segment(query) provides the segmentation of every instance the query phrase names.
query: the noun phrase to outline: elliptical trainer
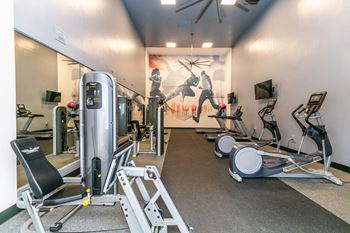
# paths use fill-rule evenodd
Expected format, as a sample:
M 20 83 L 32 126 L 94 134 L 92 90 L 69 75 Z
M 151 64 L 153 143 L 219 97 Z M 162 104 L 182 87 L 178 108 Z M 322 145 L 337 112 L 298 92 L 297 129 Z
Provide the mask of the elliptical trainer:
M 235 126 L 239 128 L 242 134 L 237 135 L 230 133 L 222 134 L 217 137 L 215 141 L 215 155 L 220 158 L 231 155 L 230 153 L 236 142 L 240 142 L 246 144 L 254 145 L 256 147 L 260 147 L 273 144 L 277 144 L 277 151 L 279 151 L 281 139 L 281 134 L 274 116 L 273 111 L 276 105 L 277 99 L 273 99 L 268 102 L 266 106 L 260 110 L 259 110 L 258 114 L 263 124 L 262 130 L 258 139 L 253 139 L 246 128 L 244 123 L 241 117 L 243 113 L 240 108 L 240 114 L 226 118 L 232 120 Z M 273 136 L 273 138 L 266 140 L 262 139 L 265 129 L 267 129 Z M 270 120 L 267 120 L 267 117 L 270 117 Z
M 303 136 L 299 150 L 300 151 L 306 136 L 316 143 L 317 147 L 317 151 L 311 154 L 291 153 L 285 154 L 266 152 L 253 145 L 244 145 L 237 143 L 234 146 L 230 155 L 230 167 L 229 172 L 232 177 L 239 182 L 244 178 L 270 177 L 293 178 L 321 178 L 326 179 L 338 185 L 342 185 L 342 181 L 338 178 L 328 171 L 330 166 L 332 155 L 332 147 L 329 139 L 319 111 L 328 92 L 318 92 L 311 95 L 306 106 L 300 105 L 291 113 L 293 117 L 301 128 L 303 132 Z M 323 169 L 318 170 L 305 168 L 305 166 L 316 162 L 323 160 Z M 307 127 L 299 120 L 304 117 Z M 311 123 L 311 119 L 315 120 L 317 124 Z M 297 169 L 303 172 L 292 172 Z

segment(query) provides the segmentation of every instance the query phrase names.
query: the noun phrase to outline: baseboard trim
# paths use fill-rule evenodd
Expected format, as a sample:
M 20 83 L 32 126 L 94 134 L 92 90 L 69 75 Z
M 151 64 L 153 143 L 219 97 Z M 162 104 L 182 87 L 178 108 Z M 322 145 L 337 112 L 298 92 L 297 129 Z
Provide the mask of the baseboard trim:
M 16 207 L 18 206 L 14 205 L 6 209 L 0 213 L 0 225 L 2 224 L 14 216 L 22 210 Z
M 164 129 L 197 129 L 194 127 L 164 127 Z
M 348 173 L 350 173 L 350 167 L 334 162 L 331 162 L 330 166 L 332 167 Z

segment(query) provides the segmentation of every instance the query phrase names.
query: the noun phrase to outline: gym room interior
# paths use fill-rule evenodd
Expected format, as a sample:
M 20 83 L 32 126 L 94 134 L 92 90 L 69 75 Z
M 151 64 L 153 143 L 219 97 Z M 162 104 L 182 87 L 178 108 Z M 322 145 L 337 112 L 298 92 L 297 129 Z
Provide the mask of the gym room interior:
M 0 1 L 0 43 L 1 59 L 0 66 L 2 106 L 0 140 L 1 161 L 0 178 L 0 232 L 9 233 L 51 232 L 72 233 L 88 232 L 173 233 L 279 233 L 283 232 L 334 233 L 350 232 L 350 147 L 348 143 L 350 127 L 346 117 L 350 112 L 349 104 L 344 103 L 350 96 L 350 1 L 341 0 L 17 0 Z

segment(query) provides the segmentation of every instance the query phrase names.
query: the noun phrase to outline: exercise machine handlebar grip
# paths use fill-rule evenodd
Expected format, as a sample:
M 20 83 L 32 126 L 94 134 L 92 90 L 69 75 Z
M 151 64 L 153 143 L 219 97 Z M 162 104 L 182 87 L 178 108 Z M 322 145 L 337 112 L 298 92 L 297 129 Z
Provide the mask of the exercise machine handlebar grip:
M 305 119 L 306 123 L 316 130 L 320 135 L 323 140 L 327 134 L 327 133 L 325 129 L 318 126 L 310 122 L 309 118 L 310 118 L 312 114 L 316 113 L 315 111 L 317 108 L 316 104 L 315 106 L 312 106 L 312 107 Z
M 292 112 L 292 116 L 295 120 L 301 129 L 302 129 L 304 135 L 306 131 L 306 127 L 301 122 L 296 115 L 297 111 L 298 113 L 298 114 L 299 114 L 305 110 L 306 109 L 301 107 L 303 107 L 303 104 L 301 104 Z M 301 110 L 299 112 L 298 111 L 300 108 Z

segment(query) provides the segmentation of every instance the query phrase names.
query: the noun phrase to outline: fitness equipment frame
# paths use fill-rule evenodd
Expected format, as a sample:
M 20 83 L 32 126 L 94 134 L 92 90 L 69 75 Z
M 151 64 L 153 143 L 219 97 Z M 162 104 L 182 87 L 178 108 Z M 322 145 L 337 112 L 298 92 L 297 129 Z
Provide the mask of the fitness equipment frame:
M 38 139 L 51 139 L 52 135 L 50 131 L 44 130 L 46 131 L 30 131 L 28 130 L 31 124 L 34 119 L 39 117 L 41 118 L 45 116 L 42 114 L 34 114 L 29 110 L 27 110 L 24 104 L 17 104 L 16 107 L 17 105 L 16 119 L 21 118 L 28 118 L 22 129 L 17 132 L 17 138 L 34 137 Z
M 133 152 L 133 157 L 135 157 L 139 154 L 157 154 L 156 149 L 154 143 L 154 129 L 153 125 L 148 125 L 142 128 L 141 127 L 138 121 L 134 120 L 130 122 L 132 129 L 133 134 L 133 138 L 132 139 L 134 143 Z M 140 144 L 143 139 L 148 136 L 149 140 L 149 150 L 145 151 L 141 151 L 140 148 Z
M 160 157 L 164 152 L 164 145 L 165 141 L 164 136 L 164 101 L 159 97 L 149 97 L 148 112 L 148 124 L 142 129 L 138 121 L 131 121 L 132 128 L 133 132 L 134 150 L 133 158 L 140 154 L 154 154 Z M 150 144 L 149 146 L 149 150 L 143 151 L 140 150 L 140 142 L 148 135 Z
M 91 187 L 92 194 L 96 196 L 108 194 L 115 195 L 119 193 L 115 186 L 108 189 L 108 191 L 104 189 L 109 182 L 110 177 L 114 175 L 110 173 L 110 163 L 113 167 L 112 157 L 113 153 L 117 148 L 117 139 L 118 135 L 117 128 L 117 104 L 116 83 L 113 77 L 107 73 L 95 72 L 89 72 L 83 75 L 80 85 L 80 101 L 81 120 L 80 134 L 81 154 L 81 168 L 83 181 L 86 187 Z M 131 168 L 130 166 L 124 169 L 127 176 L 142 177 L 146 180 L 152 181 L 157 189 L 156 193 L 150 200 L 146 194 L 142 196 L 148 207 L 143 209 L 144 214 L 148 216 L 147 220 L 154 230 L 151 231 L 142 229 L 144 231 L 134 231 L 137 232 L 167 232 L 167 225 L 177 225 L 181 232 L 189 232 L 165 188 L 161 183 L 160 177 L 156 167 L 148 166 L 144 168 Z M 161 215 L 149 216 L 148 209 L 152 209 L 152 213 L 160 213 L 160 210 L 153 210 L 157 207 L 156 202 L 160 198 L 162 198 L 173 217 L 171 220 L 163 219 Z M 131 187 L 127 185 L 126 178 L 122 176 L 124 182 L 120 183 L 122 187 L 126 183 L 123 188 L 128 189 L 130 194 L 127 194 L 127 198 L 136 202 L 135 194 L 131 194 Z M 145 217 L 140 216 L 142 211 L 138 210 L 137 220 L 142 219 L 145 223 Z M 153 220 L 154 216 L 158 219 L 155 223 Z M 130 149 L 134 146 L 130 144 Z M 135 182 L 142 186 L 140 182 Z M 149 179 L 150 178 L 155 178 L 155 180 Z
M 124 97 L 119 96 L 118 98 L 117 96 L 118 108 L 118 136 L 124 136 L 128 134 L 129 131 L 130 133 L 129 127 L 132 117 L 132 100 L 128 98 L 123 96 Z
M 58 155 L 63 153 L 67 153 L 79 155 L 79 120 L 74 119 L 74 118 L 78 116 L 77 114 L 73 115 L 69 115 L 66 106 L 56 106 L 53 110 L 53 152 L 54 155 Z M 68 146 L 68 134 L 71 133 L 74 135 L 74 142 L 75 146 L 71 147 Z M 74 126 L 73 128 L 68 128 L 68 124 L 72 118 L 73 120 Z
M 241 118 L 243 112 L 241 111 L 242 107 L 243 106 L 238 106 L 236 110 L 232 115 L 233 116 L 224 116 L 210 115 L 207 117 L 215 118 L 220 125 L 220 127 L 226 130 L 224 131 L 219 134 L 206 134 L 206 139 L 210 141 L 215 141 L 217 137 L 221 136 L 220 135 L 220 134 L 224 134 L 226 133 L 233 136 L 238 138 L 243 139 L 249 140 L 251 138 L 246 134 L 247 130 Z M 226 127 L 224 120 L 229 119 L 233 122 L 234 126 L 234 131 L 233 131 Z
M 220 128 L 197 128 L 195 129 L 196 133 L 201 134 L 215 134 L 224 133 L 228 131 L 229 131 L 229 130 L 223 121 L 222 121 L 217 118 L 216 119 L 218 123 Z M 210 117 L 209 115 L 208 117 Z
M 300 105 L 291 114 L 301 128 L 303 132 L 303 136 L 299 148 L 299 153 L 292 153 L 284 154 L 267 152 L 260 149 L 253 145 L 247 145 L 235 144 L 230 155 L 230 167 L 229 172 L 232 177 L 239 182 L 244 178 L 267 177 L 294 178 L 321 178 L 326 179 L 338 185 L 342 185 L 342 181 L 336 177 L 329 171 L 332 155 L 332 148 L 324 125 L 319 111 L 328 92 L 316 92 L 311 95 L 306 106 Z M 306 135 L 317 144 L 317 151 L 310 154 L 301 154 L 300 152 Z M 305 168 L 308 165 L 323 160 L 323 169 L 318 170 Z M 304 117 L 307 127 L 299 120 Z M 317 124 L 312 123 L 310 119 L 316 120 Z M 297 169 L 303 172 L 292 172 Z M 267 158 L 273 159 L 271 162 Z
M 67 138 L 67 111 L 66 107 L 62 106 L 55 106 L 53 110 L 53 154 L 56 155 L 61 154 L 66 151 L 68 147 Z
M 219 135 L 215 141 L 215 155 L 220 158 L 227 156 L 229 156 L 236 142 L 247 145 L 253 145 L 258 148 L 269 145 L 275 143 L 277 147 L 276 150 L 278 153 L 280 149 L 281 139 L 281 134 L 278 127 L 277 122 L 274 116 L 273 111 L 276 105 L 277 99 L 273 99 L 268 101 L 267 105 L 258 111 L 259 117 L 263 123 L 262 129 L 259 137 L 257 140 L 252 138 L 247 129 L 241 117 L 243 115 L 243 111 L 238 115 L 234 117 L 228 117 L 232 120 L 236 127 L 240 128 L 241 135 L 237 135 L 229 133 Z M 273 136 L 273 138 L 266 140 L 262 140 L 265 130 L 266 128 Z M 265 119 L 270 116 L 270 120 Z
M 116 89 L 116 84 L 113 77 L 107 73 L 95 72 L 88 72 L 83 75 L 80 83 L 81 141 L 81 178 L 62 178 L 56 169 L 48 161 L 34 138 L 20 139 L 10 143 L 26 172 L 29 183 L 29 189 L 23 191 L 18 202 L 18 207 L 27 209 L 37 232 L 45 232 L 41 221 L 39 212 L 48 212 L 59 206 L 72 205 L 76 207 L 58 222 L 49 229 L 55 231 L 59 230 L 66 221 L 83 206 L 90 205 L 113 205 L 120 203 L 131 233 L 167 233 L 169 226 L 177 226 L 181 233 L 189 233 L 190 229 L 186 225 L 183 220 L 160 178 L 160 174 L 155 166 L 136 167 L 129 159 L 134 144 L 130 141 L 117 148 Z M 157 202 L 161 198 L 171 216 L 163 217 L 163 211 L 158 207 Z M 148 191 L 144 182 L 152 182 L 156 190 L 152 194 Z M 133 184 L 137 187 L 142 198 L 141 204 L 137 199 Z M 122 195 L 118 190 L 118 183 L 122 190 Z M 75 183 L 68 185 L 69 181 Z
M 125 144 L 116 151 L 113 155 L 112 162 L 108 170 L 106 182 L 104 183 L 102 195 L 93 196 L 87 187 L 83 186 L 80 178 L 74 177 L 61 177 L 56 169 L 49 163 L 41 149 L 34 138 L 25 138 L 12 141 L 11 145 L 19 160 L 25 169 L 29 183 L 29 188 L 23 191 L 17 202 L 17 207 L 28 211 L 31 220 L 24 223 L 21 228 L 21 233 L 32 232 L 28 229 L 32 223 L 34 225 L 36 232 L 43 233 L 45 232 L 41 219 L 43 215 L 61 206 L 76 206 L 72 211 L 50 227 L 50 231 L 57 231 L 62 228 L 64 223 L 83 206 L 94 205 L 113 205 L 119 203 L 126 218 L 131 233 L 147 232 L 145 233 L 167 232 L 168 226 L 178 226 L 180 232 L 185 233 L 189 232 L 189 230 L 183 221 L 166 189 L 160 179 L 160 176 L 155 166 L 137 167 L 129 158 L 133 146 L 131 142 Z M 171 218 L 164 218 L 162 212 L 158 207 L 157 202 L 161 197 L 171 215 Z M 146 205 L 142 208 L 131 185 L 135 183 L 142 197 L 143 201 Z M 124 195 L 118 194 L 108 194 L 110 189 L 112 189 L 118 181 L 123 191 Z M 144 181 L 151 181 L 156 189 L 156 191 L 153 196 L 147 191 Z M 45 181 L 40 177 L 45 176 Z

